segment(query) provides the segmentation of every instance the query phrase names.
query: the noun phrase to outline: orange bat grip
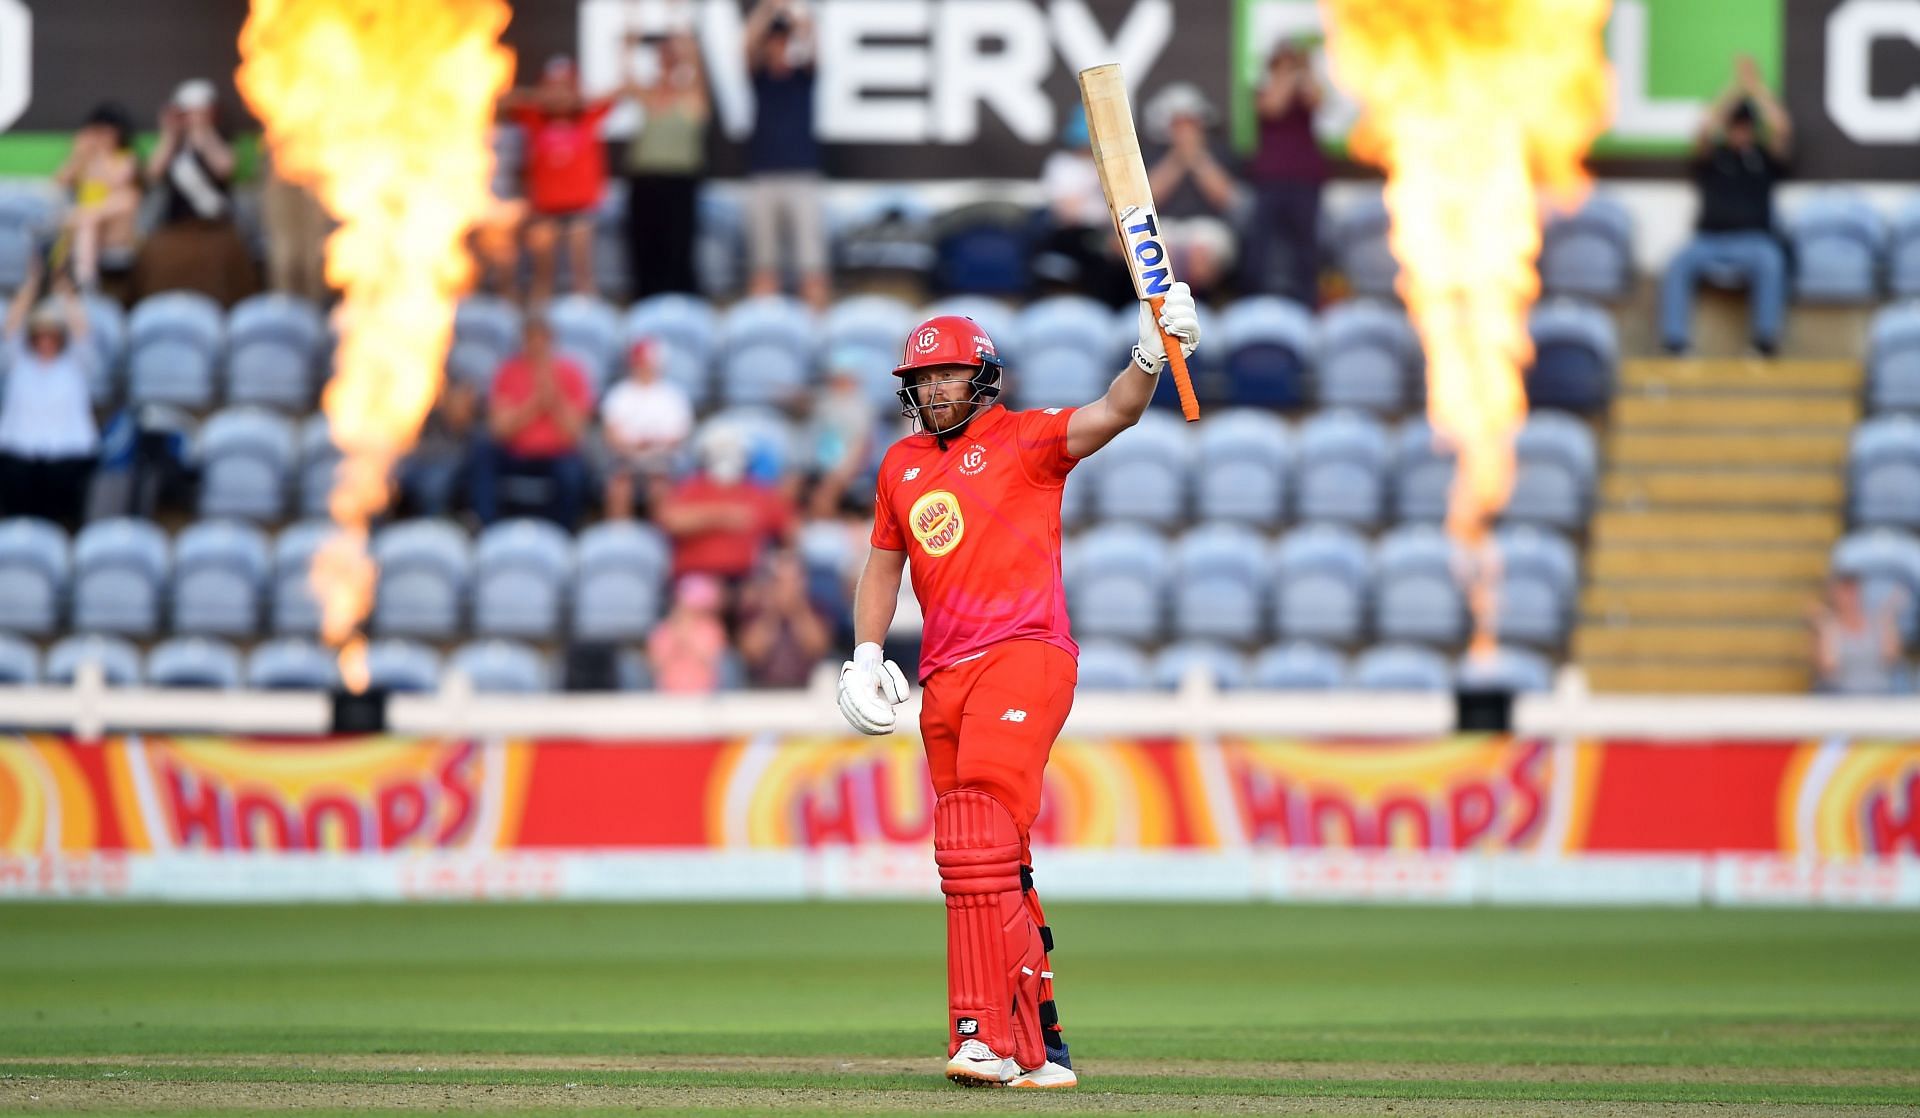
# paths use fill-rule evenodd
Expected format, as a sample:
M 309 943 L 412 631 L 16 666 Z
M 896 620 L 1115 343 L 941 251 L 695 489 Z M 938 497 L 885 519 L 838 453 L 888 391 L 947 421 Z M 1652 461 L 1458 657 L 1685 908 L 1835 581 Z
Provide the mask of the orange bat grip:
M 1163 328 L 1159 328 L 1184 418 L 1189 422 L 1196 422 L 1200 416 L 1199 406 L 1180 341 Z M 1165 299 L 1162 295 L 1150 299 L 1150 306 L 1156 323 L 1163 312 Z

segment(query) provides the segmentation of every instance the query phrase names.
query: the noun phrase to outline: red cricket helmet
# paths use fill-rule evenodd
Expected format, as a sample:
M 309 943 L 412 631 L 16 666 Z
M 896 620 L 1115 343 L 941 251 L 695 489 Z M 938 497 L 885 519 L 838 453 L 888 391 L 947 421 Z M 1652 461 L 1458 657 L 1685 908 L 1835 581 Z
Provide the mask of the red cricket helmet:
M 921 405 L 914 400 L 911 388 L 904 384 L 896 393 L 903 405 L 903 413 L 937 436 L 955 433 L 986 405 L 991 405 L 1001 393 L 1004 362 L 998 355 L 993 341 L 975 320 L 961 315 L 941 315 L 926 320 L 910 332 L 903 349 L 902 359 L 892 372 L 903 379 L 914 370 L 941 367 L 960 367 L 970 370 L 967 377 L 973 388 L 972 403 L 976 405 L 965 420 L 939 431 L 932 431 L 920 416 Z

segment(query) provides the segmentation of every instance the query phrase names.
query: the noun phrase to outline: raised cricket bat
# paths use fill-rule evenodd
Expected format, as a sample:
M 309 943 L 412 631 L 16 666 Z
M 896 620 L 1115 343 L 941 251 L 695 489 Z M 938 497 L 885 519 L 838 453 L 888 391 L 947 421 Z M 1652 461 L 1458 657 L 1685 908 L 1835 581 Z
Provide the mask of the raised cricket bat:
M 1175 283 L 1169 252 L 1161 229 L 1136 133 L 1130 102 L 1118 63 L 1083 69 L 1078 76 L 1094 156 L 1107 202 L 1139 299 L 1150 303 L 1156 318 L 1161 314 L 1165 297 Z M 1179 341 L 1162 329 L 1162 336 L 1184 417 L 1190 422 L 1199 419 L 1199 406 Z

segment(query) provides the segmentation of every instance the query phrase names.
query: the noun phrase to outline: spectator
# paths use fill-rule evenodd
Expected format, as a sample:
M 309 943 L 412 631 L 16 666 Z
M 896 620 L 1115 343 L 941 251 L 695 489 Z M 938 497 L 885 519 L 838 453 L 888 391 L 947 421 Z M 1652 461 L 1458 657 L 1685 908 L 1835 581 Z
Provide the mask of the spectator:
M 73 528 L 80 522 L 99 445 L 90 397 L 89 376 L 97 356 L 89 342 L 86 309 L 64 276 L 55 281 L 56 296 L 36 309 L 34 305 L 43 277 L 38 264 L 14 296 L 3 326 L 9 368 L 0 402 L 0 515 L 40 517 Z
M 710 694 L 723 686 L 727 653 L 726 632 L 719 618 L 722 596 L 720 585 L 709 576 L 687 575 L 677 581 L 673 608 L 648 636 L 647 657 L 657 691 L 674 694 Z
M 652 484 L 668 476 L 674 455 L 692 431 L 694 410 L 683 388 L 661 377 L 662 346 L 652 339 L 641 339 L 630 349 L 628 378 L 610 390 L 601 405 L 602 428 L 607 452 L 605 514 L 608 519 L 624 519 L 633 515 L 636 495 L 645 497 Z
M 626 229 L 633 297 L 637 299 L 665 292 L 695 292 L 694 247 L 698 224 L 697 193 L 706 168 L 705 131 L 710 114 L 709 95 L 697 43 L 690 32 L 680 30 L 660 43 L 657 72 L 630 89 L 645 111 L 645 118 L 625 152 L 628 181 Z
M 1870 611 L 1864 602 L 1860 581 L 1854 576 L 1840 576 L 1830 583 L 1826 602 L 1816 608 L 1812 618 L 1816 636 L 1817 690 L 1844 695 L 1886 695 L 1907 691 L 1901 661 L 1901 640 L 1895 615 L 1903 603 L 1897 594 Z
M 1234 268 L 1239 230 L 1251 206 L 1245 191 L 1226 168 L 1231 156 L 1209 134 L 1218 116 L 1199 88 L 1183 82 L 1169 85 L 1149 103 L 1145 115 L 1149 135 L 1166 146 L 1147 156 L 1149 183 L 1168 242 L 1175 252 L 1174 271 L 1199 295 L 1215 293 Z
M 216 94 L 212 82 L 197 78 L 182 84 L 161 116 L 159 137 L 147 160 L 146 175 L 161 194 L 159 224 L 141 248 L 135 266 L 134 286 L 136 298 L 167 290 L 185 289 L 199 291 L 229 307 L 258 290 L 258 279 L 253 258 L 234 221 L 231 187 L 236 165 L 235 154 L 216 123 Z
M 524 352 L 502 363 L 494 379 L 488 404 L 490 440 L 477 445 L 471 468 L 470 508 L 483 524 L 499 518 L 499 493 L 503 480 L 538 478 L 551 486 L 553 491 L 542 512 L 568 530 L 578 521 L 585 493 L 586 471 L 579 447 L 583 427 L 593 407 L 588 377 L 574 361 L 556 351 L 551 325 L 536 315 L 525 324 Z
M 828 651 L 831 635 L 827 624 L 809 600 L 805 568 L 796 554 L 783 550 L 770 553 L 761 576 L 744 591 L 737 640 L 748 683 L 761 688 L 804 688 L 814 668 Z
M 117 104 L 104 103 L 94 109 L 76 133 L 69 157 L 55 175 L 55 182 L 70 194 L 72 204 L 53 254 L 55 270 L 69 269 L 80 290 L 91 294 L 99 288 L 103 269 L 123 273 L 130 270 L 137 246 L 137 220 L 141 197 L 138 157 L 132 146 L 132 124 L 125 110 Z
M 529 300 L 534 307 L 544 305 L 554 295 L 559 247 L 564 240 L 571 265 L 573 292 L 586 294 L 597 291 L 593 261 L 594 221 L 605 190 L 607 168 L 600 128 L 613 103 L 608 97 L 587 101 L 580 93 L 574 60 L 564 54 L 548 60 L 537 89 L 511 91 L 501 102 L 525 135 L 527 191 L 532 209 L 525 233 L 533 271 Z
M 1700 199 L 1695 235 L 1668 266 L 1660 291 L 1660 327 L 1665 348 L 1676 355 L 1689 347 L 1694 290 L 1702 277 L 1738 276 L 1751 290 L 1751 334 L 1755 349 L 1769 357 L 1777 351 L 1786 309 L 1786 254 L 1773 232 L 1772 197 L 1775 183 L 1786 173 L 1792 126 L 1783 108 L 1766 87 L 1751 56 L 1740 57 L 1734 80 L 1710 109 L 1697 134 L 1693 173 Z
M 1046 231 L 1032 263 L 1036 285 L 1043 291 L 1070 291 L 1082 293 L 1116 306 L 1135 299 L 1132 282 L 1121 257 L 1091 149 L 1084 108 L 1076 105 L 1061 133 L 1060 147 L 1050 154 L 1042 167 L 1041 184 L 1047 203 L 1045 214 Z
M 825 391 L 814 399 L 806 430 L 811 457 L 808 469 L 808 510 L 812 519 L 832 517 L 852 490 L 854 482 L 871 456 L 876 422 L 875 412 L 863 389 L 855 354 L 837 352 L 830 361 Z
M 746 48 L 756 105 L 756 117 L 747 152 L 750 185 L 748 222 L 752 294 L 771 294 L 781 289 L 781 241 L 788 238 L 793 248 L 792 266 L 799 273 L 802 296 L 816 308 L 824 308 L 830 297 L 827 242 L 822 203 L 821 151 L 815 133 L 814 94 L 815 82 L 813 17 L 801 0 L 761 0 L 747 21 Z
M 484 290 L 498 297 L 512 299 L 518 294 L 520 261 L 520 237 L 529 209 L 523 185 L 522 155 L 524 136 L 512 124 L 495 124 L 490 141 L 494 156 L 494 169 L 490 184 L 491 198 L 486 210 L 475 223 L 472 238 Z
M 1280 292 L 1310 307 L 1317 305 L 1319 286 L 1318 224 L 1322 187 L 1328 176 L 1328 163 L 1313 132 L 1314 115 L 1323 97 L 1306 51 L 1290 41 L 1274 50 L 1257 97 L 1259 136 L 1250 171 L 1255 197 L 1255 214 L 1247 244 L 1244 287 L 1251 292 Z
M 749 449 L 741 433 L 724 427 L 709 431 L 700 439 L 701 471 L 665 491 L 654 514 L 656 522 L 673 540 L 674 575 L 707 574 L 721 579 L 734 590 L 753 572 L 770 542 L 790 542 L 796 529 L 793 506 L 774 489 L 751 482 L 747 476 Z
M 414 515 L 437 517 L 451 514 L 463 470 L 467 468 L 478 409 L 477 393 L 470 385 L 450 377 L 442 382 L 440 394 L 424 421 L 418 440 L 401 464 L 398 474 L 403 505 Z
M 331 218 L 311 188 L 280 176 L 269 155 L 269 170 L 261 194 L 262 216 L 266 231 L 269 287 L 273 290 L 295 295 L 317 304 L 324 304 L 330 293 L 325 274 L 325 241 L 332 228 Z

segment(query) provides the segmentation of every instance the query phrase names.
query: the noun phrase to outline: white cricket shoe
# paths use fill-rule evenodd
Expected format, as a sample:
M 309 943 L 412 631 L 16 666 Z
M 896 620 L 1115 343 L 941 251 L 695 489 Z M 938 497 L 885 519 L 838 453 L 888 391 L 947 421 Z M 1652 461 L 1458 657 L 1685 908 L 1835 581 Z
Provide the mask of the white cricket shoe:
M 1019 1074 L 1005 1085 L 1011 1088 L 1051 1089 L 1074 1088 L 1077 1084 L 1077 1075 L 1072 1069 L 1049 1060 L 1040 1068 Z
M 946 1075 L 949 1080 L 963 1086 L 1001 1087 L 1007 1085 L 1023 1074 L 1015 1060 L 998 1056 L 983 1042 L 969 1039 L 963 1043 L 947 1064 Z

